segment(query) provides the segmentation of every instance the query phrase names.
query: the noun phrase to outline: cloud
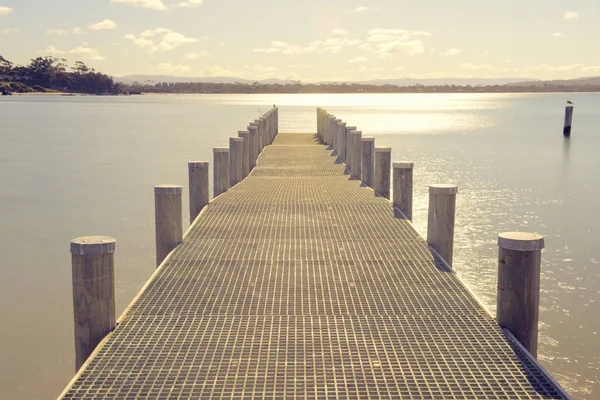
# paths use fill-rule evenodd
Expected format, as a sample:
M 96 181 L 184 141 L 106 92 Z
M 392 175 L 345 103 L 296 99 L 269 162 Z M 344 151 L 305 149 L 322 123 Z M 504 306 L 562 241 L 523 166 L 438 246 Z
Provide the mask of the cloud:
M 567 20 L 574 20 L 579 18 L 579 13 L 574 11 L 568 11 L 564 13 L 564 19 Z
M 144 31 L 138 36 L 131 34 L 126 35 L 125 39 L 130 40 L 134 46 L 146 50 L 146 52 L 151 53 L 170 51 L 184 44 L 197 42 L 198 40 L 194 38 L 190 38 L 166 28 L 155 28 L 157 29 Z
M 517 68 L 513 71 L 520 72 L 570 72 L 574 71 L 585 72 L 600 72 L 600 66 L 591 66 L 586 64 L 580 63 L 582 64 L 558 65 L 552 65 L 544 64 L 529 66 L 522 68 Z
M 341 28 L 337 28 L 332 30 L 332 34 L 337 35 L 347 35 L 350 33 L 346 30 Z
M 462 53 L 463 51 L 462 49 L 456 48 L 451 48 L 442 53 L 443 56 L 454 56 Z
M 12 12 L 13 10 L 12 8 L 6 7 L 2 6 L 4 7 L 0 7 L 0 16 L 6 16 Z
M 367 61 L 367 58 L 365 57 L 358 57 L 351 59 L 347 62 L 352 63 L 363 63 Z
M 201 6 L 203 4 L 203 0 L 187 0 L 171 2 L 166 3 L 162 0 L 111 0 L 111 3 L 117 3 L 130 4 L 137 7 L 145 8 L 153 10 L 161 11 L 165 11 L 171 8 L 193 8 Z
M 16 33 L 20 31 L 18 28 L 8 28 L 0 31 L 0 34 L 7 34 Z
M 289 43 L 281 41 L 271 41 L 269 48 L 262 48 L 254 49 L 253 52 L 268 53 L 279 53 L 287 55 L 297 54 L 310 53 L 316 51 L 315 47 L 311 45 L 305 46 L 289 44 Z
M 349 13 L 353 13 L 358 14 L 363 12 L 369 9 L 368 7 L 362 6 L 358 6 L 358 7 L 348 10 Z
M 46 31 L 47 36 L 48 35 L 68 35 L 68 33 L 66 30 L 60 29 L 50 29 Z
M 493 69 L 492 65 L 486 64 L 479 64 L 465 63 L 461 63 L 458 68 L 466 69 L 474 71 L 489 70 Z
M 402 29 L 387 29 L 378 28 L 369 30 L 366 42 L 358 48 L 373 52 L 377 54 L 382 58 L 394 58 L 400 55 L 408 55 L 413 56 L 424 52 L 424 47 L 422 41 L 416 37 L 427 36 L 432 35 L 425 31 L 409 31 Z
M 72 34 L 79 35 L 84 34 L 85 32 L 84 30 L 78 27 L 74 28 L 72 32 L 74 33 Z
M 188 72 L 192 69 L 189 66 L 185 65 L 174 65 L 170 63 L 159 63 L 155 65 L 150 67 L 151 69 L 162 72 L 170 74 L 179 74 Z
M 92 60 L 97 61 L 106 59 L 100 54 L 98 50 L 85 46 L 87 45 L 78 46 L 68 51 L 59 49 L 51 45 L 46 48 L 43 52 L 45 54 L 61 55 L 68 54 L 72 54 L 80 56 L 83 60 Z
M 183 54 L 182 58 L 186 60 L 193 60 L 208 56 L 210 54 L 209 53 L 205 51 L 203 51 L 199 52 L 187 53 Z
M 556 32 L 551 35 L 554 37 L 564 37 L 564 34 L 559 32 Z
M 118 26 L 117 25 L 114 21 L 107 19 L 104 20 L 98 23 L 90 25 L 89 28 L 91 30 L 110 30 L 114 29 Z

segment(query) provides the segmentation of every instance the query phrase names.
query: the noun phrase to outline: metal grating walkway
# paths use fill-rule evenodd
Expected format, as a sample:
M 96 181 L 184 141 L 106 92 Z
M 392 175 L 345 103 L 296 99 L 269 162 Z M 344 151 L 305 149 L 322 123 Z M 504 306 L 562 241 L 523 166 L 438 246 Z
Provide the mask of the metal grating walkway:
M 392 205 L 344 174 L 344 167 L 308 134 L 279 134 L 273 145 L 265 148 L 252 175 L 211 203 L 196 221 L 183 244 L 178 247 L 103 345 L 62 396 L 66 399 L 311 398 L 365 399 L 376 398 L 463 399 L 562 398 L 560 389 L 509 339 L 456 278 L 432 257 L 427 245 L 406 220 L 395 217 Z

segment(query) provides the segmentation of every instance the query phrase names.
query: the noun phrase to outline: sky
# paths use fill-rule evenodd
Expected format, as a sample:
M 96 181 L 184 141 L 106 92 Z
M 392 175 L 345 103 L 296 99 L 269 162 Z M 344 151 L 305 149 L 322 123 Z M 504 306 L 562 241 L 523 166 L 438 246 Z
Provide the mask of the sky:
M 80 60 L 99 71 L 115 76 L 138 74 L 169 75 L 197 77 L 224 76 L 257 80 L 271 78 L 300 80 L 305 82 L 408 78 L 514 78 L 565 79 L 600 75 L 600 0 L 422 0 L 409 2 L 398 0 L 40 0 L 0 0 L 0 55 L 18 64 L 26 64 L 31 58 L 48 55 L 69 59 L 70 64 Z

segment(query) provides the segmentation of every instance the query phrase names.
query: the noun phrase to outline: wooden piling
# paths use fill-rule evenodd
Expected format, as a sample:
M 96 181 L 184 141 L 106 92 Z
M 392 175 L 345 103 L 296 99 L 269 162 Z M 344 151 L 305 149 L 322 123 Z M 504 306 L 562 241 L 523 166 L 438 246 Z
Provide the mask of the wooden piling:
M 429 186 L 429 206 L 427 236 L 427 241 L 450 266 L 452 266 L 453 250 L 453 243 L 455 216 L 455 206 L 456 196 L 458 189 L 457 185 L 439 184 Z
M 392 147 L 375 147 L 374 167 L 374 191 L 381 196 L 390 200 L 390 185 L 391 181 L 390 177 L 391 171 L 391 155 Z
M 114 257 L 116 245 L 116 240 L 110 237 L 92 236 L 73 239 L 70 244 L 70 251 L 72 255 L 72 283 L 74 318 L 75 355 L 75 366 L 77 372 L 103 338 L 116 327 L 115 294 Z
M 243 179 L 243 146 L 244 142 L 243 138 L 236 137 L 234 138 L 230 138 L 230 146 L 229 150 L 230 160 L 230 165 L 229 169 L 230 173 L 230 187 L 233 187 Z
M 355 126 L 346 126 L 346 130 L 344 134 L 343 141 L 343 147 L 344 157 L 345 155 L 344 161 L 347 167 L 347 170 L 350 171 L 351 165 L 352 152 L 350 150 L 350 134 L 351 132 L 356 130 L 358 128 Z
M 249 170 L 251 171 L 255 168 L 259 152 L 258 149 L 259 144 L 258 143 L 258 128 L 253 122 L 248 126 L 249 136 Z
M 339 153 L 338 149 L 339 145 L 339 137 L 341 129 L 341 125 L 342 121 L 341 119 L 335 119 L 334 121 L 333 134 L 333 149 L 336 155 L 336 157 Z
M 572 124 L 573 112 L 574 108 L 572 104 L 570 104 L 566 106 L 565 113 L 565 119 L 564 124 L 563 135 L 566 137 L 570 137 Z
M 345 145 L 346 135 L 347 123 L 342 121 L 339 125 L 338 142 L 338 158 L 339 158 L 343 161 L 345 161 L 346 157 L 346 143 Z
M 188 162 L 189 182 L 189 198 L 190 220 L 190 224 L 192 224 L 200 212 L 209 202 L 209 162 Z
M 249 131 L 238 131 L 238 137 L 243 138 L 243 143 L 242 166 L 242 179 L 245 179 L 249 174 L 250 169 L 249 168 Z
M 373 188 L 374 178 L 374 167 L 375 145 L 373 137 L 361 137 L 361 179 L 362 183 L 369 187 Z
M 533 356 L 537 358 L 539 307 L 540 285 L 541 251 L 544 247 L 544 237 L 535 233 L 512 232 L 499 234 L 498 241 L 499 251 L 498 264 L 497 307 L 496 314 L 499 325 L 509 330 Z
M 159 266 L 172 250 L 174 250 L 182 241 L 183 232 L 182 225 L 182 187 L 177 185 L 159 185 L 154 187 L 155 199 L 155 227 L 156 249 L 156 265 Z
M 414 162 L 393 162 L 393 204 L 405 215 L 408 220 L 412 221 L 413 201 L 413 174 Z
M 213 180 L 214 198 L 225 192 L 229 189 L 230 179 L 230 171 L 229 148 L 214 148 L 213 151 L 214 156 L 213 169 Z
M 350 172 L 352 177 L 358 180 L 361 180 L 362 170 L 362 131 L 352 131 L 350 134 L 350 150 L 352 154 L 352 160 L 350 168 Z

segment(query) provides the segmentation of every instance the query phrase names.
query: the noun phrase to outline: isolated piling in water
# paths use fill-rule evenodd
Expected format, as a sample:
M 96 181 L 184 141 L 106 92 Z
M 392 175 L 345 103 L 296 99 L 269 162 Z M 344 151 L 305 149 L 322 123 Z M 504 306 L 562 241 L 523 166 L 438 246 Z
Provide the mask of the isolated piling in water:
M 229 169 L 230 173 L 230 187 L 234 186 L 242 180 L 243 162 L 243 145 L 244 141 L 243 138 L 235 137 L 237 138 L 230 138 L 230 165 Z
M 391 169 L 391 155 L 392 147 L 375 147 L 375 157 L 374 162 L 375 166 L 374 175 L 374 191 L 383 197 L 390 199 L 390 185 L 391 181 L 390 177 Z
M 427 241 L 450 266 L 452 266 L 453 250 L 453 244 L 455 217 L 455 206 L 456 196 L 458 189 L 457 185 L 443 184 L 431 185 L 429 188 L 429 205 L 427 235 Z
M 156 248 L 156 265 L 159 266 L 172 250 L 174 250 L 182 241 L 183 234 L 182 223 L 182 187 L 177 185 L 159 185 L 154 187 L 155 199 L 155 226 Z
M 209 202 L 209 163 L 207 162 L 196 161 L 196 162 L 188 162 L 189 184 L 189 197 L 190 219 L 190 223 L 191 225 L 201 211 Z
M 401 212 L 405 215 L 407 219 L 412 221 L 413 197 L 413 174 L 414 162 L 393 162 L 393 204 L 400 209 Z
M 361 147 L 362 151 L 361 156 L 361 179 L 362 183 L 369 187 L 373 188 L 374 184 L 374 166 L 375 146 L 373 137 L 361 137 Z
M 230 169 L 229 148 L 214 148 L 213 151 L 214 156 L 213 169 L 213 180 L 214 197 L 216 197 L 227 191 L 229 189 L 230 181 Z
M 116 239 L 110 237 L 92 236 L 73 239 L 70 244 L 70 251 L 72 255 L 72 284 L 74 313 L 75 363 L 76 371 L 78 371 L 103 338 L 116 327 L 115 296 L 114 255 L 116 244 Z
M 352 159 L 350 167 L 350 173 L 352 177 L 356 179 L 361 180 L 362 168 L 362 131 L 352 131 L 350 134 L 350 151 L 352 154 Z
M 568 104 L 566 107 L 565 114 L 565 119 L 564 124 L 563 135 L 566 137 L 570 137 L 572 124 L 573 112 L 574 108 L 572 104 Z
M 512 232 L 499 234 L 498 241 L 499 250 L 498 263 L 497 308 L 496 314 L 499 325 L 509 330 L 533 356 L 537 357 L 539 308 L 541 251 L 544 247 L 544 237 L 535 233 Z
M 238 131 L 238 137 L 243 138 L 243 144 L 242 167 L 242 180 L 248 176 L 250 170 L 249 165 L 249 131 Z

